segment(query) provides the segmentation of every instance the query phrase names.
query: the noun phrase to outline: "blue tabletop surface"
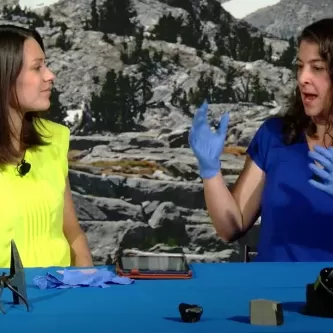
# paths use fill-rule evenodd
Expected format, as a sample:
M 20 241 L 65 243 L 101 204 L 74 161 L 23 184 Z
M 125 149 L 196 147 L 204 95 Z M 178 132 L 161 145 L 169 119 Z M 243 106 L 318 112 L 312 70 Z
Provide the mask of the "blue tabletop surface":
M 0 314 L 0 326 L 6 333 L 13 332 L 56 333 L 63 332 L 92 332 L 96 330 L 103 332 L 143 332 L 147 333 L 176 332 L 228 332 L 333 332 L 333 319 L 309 317 L 297 313 L 305 301 L 305 284 L 314 282 L 320 270 L 324 267 L 332 267 L 333 263 L 246 263 L 210 264 L 191 264 L 195 276 L 190 280 L 169 280 L 137 281 L 130 285 L 112 285 L 106 289 L 89 287 L 72 289 L 53 289 L 41 290 L 33 285 L 33 276 L 44 275 L 48 272 L 54 273 L 57 268 L 41 269 L 26 269 L 26 278 L 29 302 L 33 308 L 29 314 L 23 305 L 12 305 L 9 290 L 5 289 L 2 297 L 7 314 Z M 281 302 L 284 310 L 284 325 L 276 327 L 253 326 L 249 324 L 249 300 L 263 298 Z M 196 323 L 184 323 L 180 320 L 178 305 L 182 302 L 201 305 L 204 310 L 201 321 Z

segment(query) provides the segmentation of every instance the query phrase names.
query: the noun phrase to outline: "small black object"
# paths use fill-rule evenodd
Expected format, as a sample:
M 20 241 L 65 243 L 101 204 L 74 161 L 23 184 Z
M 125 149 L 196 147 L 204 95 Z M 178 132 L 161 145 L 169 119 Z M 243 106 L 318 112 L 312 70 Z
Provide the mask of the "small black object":
M 13 304 L 25 304 L 29 313 L 29 305 L 27 299 L 27 295 L 24 270 L 19 253 L 15 243 L 13 239 L 11 242 L 11 259 L 10 274 L 6 275 L 4 272 L 0 277 L 0 297 L 1 297 L 4 288 L 8 288 L 12 292 L 13 300 Z M 0 299 L 0 310 L 4 315 L 5 313 Z
M 23 176 L 24 176 L 29 172 L 31 168 L 31 164 L 27 162 L 23 159 L 21 163 L 18 165 L 17 169 L 20 175 Z
M 193 323 L 199 321 L 203 312 L 203 308 L 197 305 L 192 305 L 184 303 L 181 303 L 179 306 L 179 310 L 182 320 L 185 322 Z
M 309 284 L 306 285 L 306 304 L 302 311 L 303 314 L 314 316 L 322 317 L 333 318 L 333 268 L 325 268 L 320 271 L 315 283 Z

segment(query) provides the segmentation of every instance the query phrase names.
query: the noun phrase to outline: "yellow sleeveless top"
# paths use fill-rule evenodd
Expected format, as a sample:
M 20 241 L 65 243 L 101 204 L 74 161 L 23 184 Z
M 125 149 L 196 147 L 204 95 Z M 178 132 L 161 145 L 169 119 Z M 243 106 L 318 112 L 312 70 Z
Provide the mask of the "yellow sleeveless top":
M 63 217 L 65 182 L 68 172 L 68 163 L 67 156 L 69 144 L 69 129 L 62 125 L 46 120 L 42 120 L 43 126 L 36 127 L 39 132 L 45 134 L 44 140 L 51 143 L 33 150 L 26 150 L 25 161 L 31 164 L 31 170 L 24 176 L 19 176 L 16 165 L 9 165 L 0 171 L 0 202 L 1 206 L 0 215 L 0 268 L 10 268 L 10 243 L 12 239 L 15 241 L 24 267 L 41 267 L 60 266 L 64 267 L 70 265 L 70 248 L 63 232 Z

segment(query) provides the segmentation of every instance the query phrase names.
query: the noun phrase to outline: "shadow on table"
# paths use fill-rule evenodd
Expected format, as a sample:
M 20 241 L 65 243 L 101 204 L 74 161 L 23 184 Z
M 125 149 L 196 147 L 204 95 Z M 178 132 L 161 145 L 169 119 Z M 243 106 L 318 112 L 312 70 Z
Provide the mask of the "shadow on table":
M 69 290 L 70 288 L 68 289 L 59 289 L 55 292 L 44 295 L 43 296 L 31 297 L 30 298 L 28 294 L 28 305 L 29 303 L 30 313 L 34 308 L 34 304 L 39 302 L 42 301 L 49 300 L 53 298 L 61 295 Z M 21 304 L 13 304 L 13 302 L 11 298 L 10 300 L 4 299 L 6 300 L 2 300 L 2 302 L 6 309 L 5 310 L 6 312 L 11 309 L 20 310 L 18 311 L 26 312 L 26 308 L 25 305 Z
M 250 324 L 250 320 L 249 316 L 232 316 L 234 317 L 230 317 L 226 319 L 229 320 L 234 321 L 239 323 Z
M 283 311 L 294 312 L 301 313 L 302 315 L 302 311 L 306 304 L 305 302 L 283 302 L 281 303 L 282 305 Z
M 163 319 L 170 321 L 185 323 L 181 318 L 182 317 L 164 317 Z M 199 322 L 207 321 L 207 318 L 202 318 L 202 316 Z
M 177 322 L 183 322 L 181 318 L 179 317 L 180 318 L 176 317 L 164 317 L 165 320 Z

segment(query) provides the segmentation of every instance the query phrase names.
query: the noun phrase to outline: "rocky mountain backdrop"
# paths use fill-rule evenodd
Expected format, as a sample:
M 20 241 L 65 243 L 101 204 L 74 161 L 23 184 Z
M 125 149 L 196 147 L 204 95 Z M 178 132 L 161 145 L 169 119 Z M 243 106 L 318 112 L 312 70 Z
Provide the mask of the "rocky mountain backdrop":
M 244 17 L 244 20 L 255 26 L 261 30 L 279 37 L 282 38 L 290 38 L 298 35 L 305 26 L 319 19 L 325 18 L 333 16 L 333 3 L 329 0 L 318 0 L 314 1 L 308 0 L 281 0 L 280 2 L 274 5 L 262 8 Z
M 205 207 L 202 184 L 194 155 L 188 145 L 188 134 L 194 112 L 206 97 L 210 105 L 210 120 L 213 128 L 224 112 L 230 112 L 230 124 L 226 147 L 221 159 L 223 172 L 229 185 L 233 184 L 243 166 L 245 150 L 260 124 L 269 116 L 283 111 L 294 85 L 293 61 L 295 54 L 295 42 L 277 38 L 242 20 L 236 20 L 221 7 L 221 1 L 185 0 L 63 0 L 51 6 L 34 12 L 15 5 L 3 6 L 0 22 L 12 22 L 36 28 L 44 37 L 48 64 L 57 76 L 52 97 L 52 104 L 49 117 L 70 127 L 72 135 L 69 155 L 71 183 L 79 220 L 88 237 L 95 264 L 110 262 L 118 249 L 143 252 L 184 252 L 191 261 L 241 261 L 244 243 L 255 245 L 260 224 L 260 219 L 246 237 L 232 244 L 225 244 L 216 234 Z

